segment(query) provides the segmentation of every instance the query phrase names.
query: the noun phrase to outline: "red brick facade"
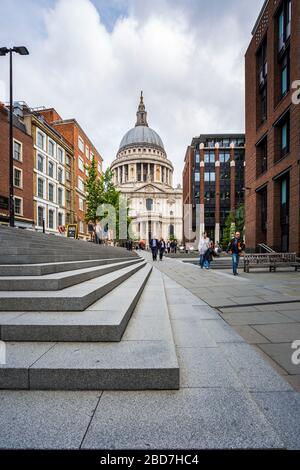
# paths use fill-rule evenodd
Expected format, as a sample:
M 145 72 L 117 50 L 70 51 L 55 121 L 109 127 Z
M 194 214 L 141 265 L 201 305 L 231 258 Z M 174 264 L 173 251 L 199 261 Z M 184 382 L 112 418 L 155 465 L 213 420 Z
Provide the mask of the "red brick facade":
M 34 223 L 33 204 L 33 155 L 32 150 L 33 146 L 32 137 L 27 133 L 23 121 L 14 116 L 13 138 L 15 142 L 14 155 L 19 159 L 14 158 L 15 180 L 14 190 L 15 202 L 15 225 L 23 227 L 32 227 Z M 9 221 L 7 204 L 9 196 L 9 131 L 8 110 L 4 105 L 0 103 L 0 223 L 8 223 Z
M 279 251 L 300 252 L 300 122 L 300 104 L 293 104 L 292 95 L 295 91 L 292 87 L 293 82 L 300 79 L 300 62 L 299 58 L 300 38 L 300 2 L 296 0 L 268 0 L 264 5 L 253 32 L 253 37 L 246 54 L 246 209 L 246 246 L 251 251 L 255 251 L 260 243 L 264 243 Z

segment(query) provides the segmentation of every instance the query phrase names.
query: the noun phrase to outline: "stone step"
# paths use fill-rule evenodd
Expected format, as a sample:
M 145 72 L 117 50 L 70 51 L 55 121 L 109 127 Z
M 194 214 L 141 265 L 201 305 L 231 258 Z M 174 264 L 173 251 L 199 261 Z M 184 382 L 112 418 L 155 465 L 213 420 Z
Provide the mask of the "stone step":
M 2 276 L 42 276 L 48 274 L 58 273 L 62 272 L 69 271 L 91 267 L 104 265 L 112 263 L 117 263 L 121 261 L 128 261 L 134 259 L 131 255 L 130 257 L 124 257 L 90 260 L 51 263 L 20 265 L 0 265 L 0 280 Z
M 81 312 L 31 312 L 20 314 L 13 313 L 0 315 L 0 339 L 4 341 L 37 341 L 41 342 L 46 341 L 77 342 L 97 342 L 120 341 L 136 304 L 138 301 L 152 269 L 149 264 L 144 267 L 87 309 Z
M 120 261 L 117 263 L 107 264 L 103 266 L 98 266 L 79 269 L 75 271 L 58 273 L 42 276 L 24 276 L 0 277 L 0 291 L 53 291 L 60 290 L 109 273 L 140 262 L 139 258 L 125 261 Z
M 0 291 L 0 311 L 82 311 L 112 290 L 140 269 L 146 264 L 145 261 L 140 260 L 137 264 L 120 269 L 116 272 L 112 272 L 88 281 L 82 282 L 79 287 L 76 285 L 57 291 Z
M 6 342 L 6 352 L 7 364 L 0 366 L 0 388 L 5 389 L 58 390 L 116 390 L 179 389 L 179 369 L 170 322 L 165 296 L 162 276 L 154 267 L 121 341 L 115 342 Z M 148 302 L 149 298 L 156 301 L 155 309 Z M 120 303 L 125 298 L 123 293 L 120 298 Z
M 66 250 L 65 254 L 57 254 L 45 255 L 41 254 L 23 255 L 0 255 L 0 264 L 14 265 L 19 264 L 35 264 L 55 262 L 81 261 L 86 260 L 93 260 L 107 258 L 109 254 L 99 250 L 99 253 L 92 254 L 88 253 L 78 253 L 68 254 L 68 250 Z M 127 257 L 129 252 L 124 250 L 120 257 Z M 119 256 L 119 252 L 112 253 L 113 258 Z

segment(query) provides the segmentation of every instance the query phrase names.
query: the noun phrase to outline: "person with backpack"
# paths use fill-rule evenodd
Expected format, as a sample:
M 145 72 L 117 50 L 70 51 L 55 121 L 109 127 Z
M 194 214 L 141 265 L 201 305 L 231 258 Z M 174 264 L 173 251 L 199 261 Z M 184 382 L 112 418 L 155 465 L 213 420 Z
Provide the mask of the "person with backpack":
M 210 240 L 207 236 L 207 232 L 203 232 L 202 237 L 199 242 L 198 248 L 200 256 L 199 263 L 202 270 L 204 266 L 204 256 L 208 249 L 210 244 Z
M 213 257 L 216 256 L 215 251 L 215 246 L 213 242 L 211 241 L 207 250 L 204 255 L 204 260 L 203 264 L 205 269 L 210 269 L 211 263 L 213 261 Z

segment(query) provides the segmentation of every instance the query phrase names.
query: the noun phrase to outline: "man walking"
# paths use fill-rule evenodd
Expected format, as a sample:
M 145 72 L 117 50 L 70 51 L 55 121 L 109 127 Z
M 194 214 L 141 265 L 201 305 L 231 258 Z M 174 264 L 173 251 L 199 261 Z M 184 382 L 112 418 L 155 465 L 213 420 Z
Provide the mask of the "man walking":
M 151 239 L 150 244 L 150 249 L 151 247 L 153 261 L 157 261 L 157 256 L 159 244 L 158 239 L 156 239 L 155 237 Z
M 159 242 L 159 260 L 161 261 L 163 260 L 163 256 L 165 252 L 166 248 L 166 244 L 163 238 L 161 238 Z
M 236 276 L 238 275 L 238 269 L 240 257 L 245 248 L 245 244 L 241 238 L 240 232 L 236 232 L 234 237 L 229 243 L 227 249 L 227 253 L 231 253 L 232 257 L 232 265 L 233 275 Z
M 200 266 L 202 270 L 204 266 L 205 257 L 204 256 L 208 249 L 210 245 L 210 241 L 208 237 L 206 232 L 205 231 L 202 235 L 202 237 L 199 242 L 198 248 L 200 256 Z

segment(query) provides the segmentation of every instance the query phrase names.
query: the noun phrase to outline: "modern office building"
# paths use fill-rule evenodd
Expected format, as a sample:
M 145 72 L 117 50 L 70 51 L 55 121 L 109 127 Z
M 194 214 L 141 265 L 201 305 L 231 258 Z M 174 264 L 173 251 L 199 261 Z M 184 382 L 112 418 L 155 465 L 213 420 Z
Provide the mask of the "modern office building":
M 28 133 L 21 117 L 13 114 L 13 160 L 14 200 L 15 226 L 23 228 L 34 228 L 33 197 L 32 151 L 33 141 L 31 134 Z M 0 224 L 9 224 L 9 109 L 2 103 L 0 103 Z
M 300 2 L 296 0 L 267 0 L 264 4 L 252 33 L 253 37 L 246 53 L 246 153 L 246 239 L 248 249 L 254 251 L 261 242 L 278 251 L 300 252 L 300 118 L 299 90 L 295 81 L 300 80 L 300 62 L 299 58 L 300 40 Z
M 87 173 L 86 165 L 89 165 L 93 157 L 95 158 L 97 166 L 97 170 L 99 177 L 102 173 L 102 164 L 103 160 L 100 154 L 82 128 L 75 119 L 69 119 L 63 120 L 53 107 L 49 109 L 43 109 L 39 112 L 51 126 L 64 137 L 65 140 L 72 146 L 74 153 L 74 199 L 75 221 L 78 225 L 79 238 L 84 238 L 88 236 L 87 227 L 85 220 L 86 203 L 85 184 Z
M 205 230 L 210 238 L 218 242 L 222 242 L 225 221 L 230 212 L 236 210 L 244 201 L 244 176 L 245 154 L 245 134 L 209 134 L 193 138 L 191 144 L 187 149 L 183 172 L 184 233 L 184 239 L 186 243 L 195 241 L 195 236 L 186 228 L 190 227 L 197 236 Z
M 147 244 L 153 236 L 162 237 L 166 240 L 173 236 L 180 242 L 182 237 L 182 187 L 173 188 L 173 166 L 167 155 L 163 142 L 157 132 L 150 128 L 147 121 L 147 114 L 144 103 L 143 96 L 141 95 L 137 113 L 137 120 L 135 126 L 126 133 L 122 139 L 115 160 L 111 163 L 111 168 L 114 174 L 114 181 L 121 193 L 127 200 L 130 210 L 129 214 L 133 221 L 132 226 L 135 238 L 145 240 Z

